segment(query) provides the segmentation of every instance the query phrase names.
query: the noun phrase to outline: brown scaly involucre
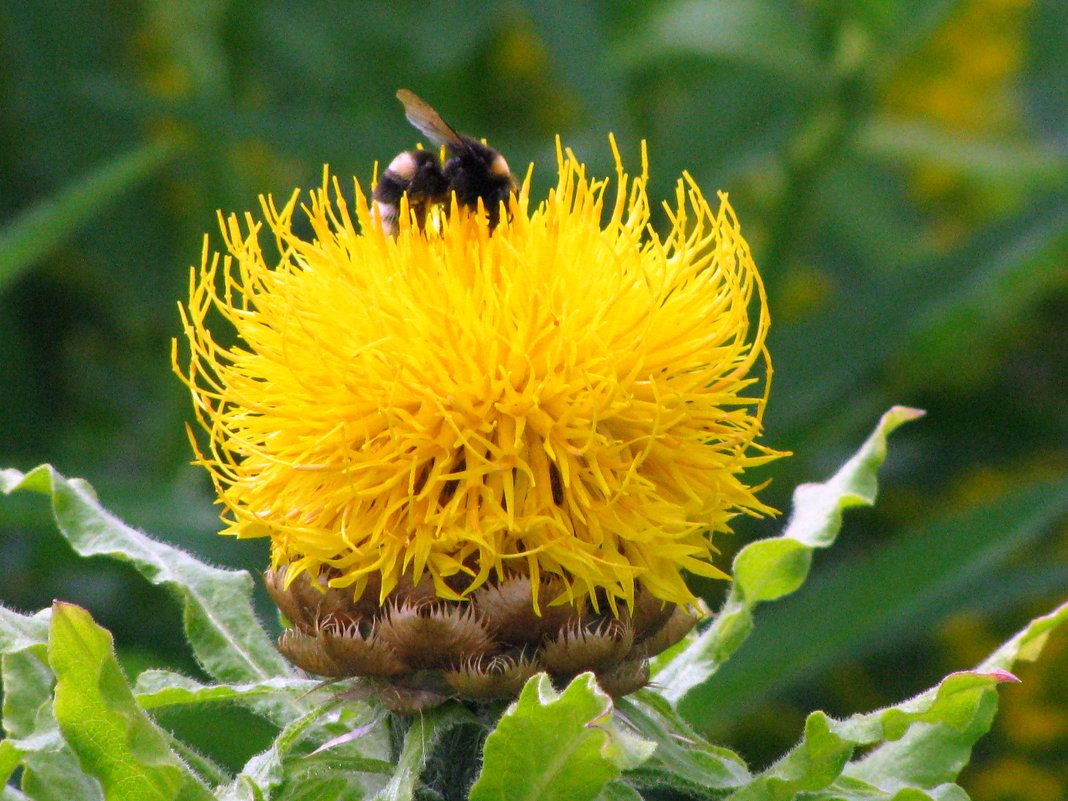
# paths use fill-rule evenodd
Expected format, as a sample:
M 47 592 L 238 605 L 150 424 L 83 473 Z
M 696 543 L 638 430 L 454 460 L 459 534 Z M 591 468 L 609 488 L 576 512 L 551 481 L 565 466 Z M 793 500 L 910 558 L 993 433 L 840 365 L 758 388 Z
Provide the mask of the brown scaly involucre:
M 550 606 L 535 613 L 530 580 L 517 574 L 474 590 L 467 602 L 439 599 L 428 577 L 417 586 L 402 582 L 380 606 L 373 584 L 358 601 L 352 601 L 352 591 L 327 587 L 324 574 L 316 586 L 306 572 L 301 574 L 286 588 L 284 568 L 266 571 L 266 586 L 271 596 L 291 625 L 279 638 L 278 647 L 293 664 L 313 674 L 332 678 L 363 677 L 372 683 L 384 704 L 394 712 L 408 713 L 439 704 L 451 697 L 480 701 L 514 698 L 529 677 L 543 670 L 560 684 L 587 670 L 595 673 L 602 689 L 614 696 L 629 694 L 647 684 L 650 658 L 679 641 L 696 624 L 697 616 L 691 608 L 661 601 L 639 588 L 632 611 L 579 611 L 571 605 Z M 560 588 L 556 579 L 542 579 L 539 598 L 553 597 Z

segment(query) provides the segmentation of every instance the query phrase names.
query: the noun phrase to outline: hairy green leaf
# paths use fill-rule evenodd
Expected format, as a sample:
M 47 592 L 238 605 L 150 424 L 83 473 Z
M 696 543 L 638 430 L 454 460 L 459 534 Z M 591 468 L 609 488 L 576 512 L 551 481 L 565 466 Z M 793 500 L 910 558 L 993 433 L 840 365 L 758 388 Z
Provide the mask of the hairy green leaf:
M 22 752 L 10 739 L 0 740 L 0 787 L 5 786 L 21 760 Z
M 624 781 L 620 780 L 614 780 L 606 784 L 596 798 L 596 801 L 642 801 L 642 797 L 640 793 Z
M 50 610 L 43 610 L 32 616 L 25 615 L 6 608 L 0 605 L 0 653 L 16 653 L 26 649 L 45 646 L 47 642 Z
M 281 676 L 255 683 L 241 684 L 218 684 L 206 685 L 183 675 L 163 670 L 147 670 L 138 675 L 134 687 L 134 692 L 139 704 L 146 709 L 178 705 L 190 705 L 259 697 L 281 695 L 295 697 L 307 695 L 321 686 L 322 681 Z
M 776 599 L 797 589 L 807 577 L 813 549 L 830 546 L 840 530 L 844 510 L 852 506 L 874 504 L 877 487 L 877 471 L 885 459 L 888 435 L 900 425 L 921 415 L 921 411 L 896 406 L 884 414 L 873 432 L 853 457 L 827 482 L 800 485 L 795 491 L 792 515 L 782 535 L 750 543 L 737 554 L 733 567 L 733 582 L 729 596 L 710 627 L 668 660 L 657 665 L 656 682 L 664 687 L 663 695 L 675 705 L 695 688 L 703 684 L 738 647 L 752 629 L 752 612 L 757 603 Z
M 1026 485 L 967 512 L 932 522 L 861 557 L 833 565 L 793 598 L 765 614 L 745 646 L 710 681 L 687 697 L 683 712 L 700 708 L 703 720 L 716 723 L 735 720 L 765 700 L 856 655 L 866 647 L 907 636 L 919 626 L 929 628 L 942 612 L 948 599 L 970 592 L 979 577 L 1013 553 L 1020 553 L 1068 509 L 1068 486 L 1061 482 Z
M 0 491 L 30 490 L 50 496 L 59 530 L 82 556 L 103 555 L 130 563 L 150 581 L 167 587 L 179 597 L 183 605 L 185 629 L 194 654 L 207 671 L 220 681 L 239 684 L 260 682 L 280 676 L 295 676 L 295 672 L 276 650 L 254 614 L 251 601 L 252 580 L 247 572 L 224 570 L 206 565 L 183 551 L 156 541 L 122 523 L 101 506 L 87 483 L 64 478 L 49 465 L 43 465 L 26 474 L 13 470 L 0 471 Z M 283 723 L 303 711 L 290 701 L 248 699 L 255 709 Z
M 731 801 L 769 801 L 794 798 L 800 792 L 829 791 L 823 798 L 883 798 L 950 799 L 967 797 L 952 784 L 970 756 L 974 743 L 989 729 L 997 707 L 997 685 L 1016 680 L 1007 670 L 1018 659 L 1033 659 L 1041 649 L 1049 632 L 1068 618 L 1068 603 L 1046 616 L 1036 619 L 974 670 L 949 675 L 935 687 L 914 698 L 891 707 L 837 721 L 817 711 L 807 718 L 802 742 L 748 785 L 730 796 Z M 850 762 L 857 747 L 877 746 L 855 762 Z
M 444 705 L 420 714 L 405 734 L 404 744 L 394 772 L 386 786 L 374 796 L 374 801 L 414 801 L 424 765 L 440 737 L 451 728 L 470 721 L 474 718 L 465 708 L 455 703 Z
M 209 799 L 210 794 L 168 747 L 166 738 L 138 706 L 116 660 L 110 633 L 96 625 L 84 609 L 57 601 L 53 606 L 48 649 L 49 663 L 56 676 L 54 714 L 65 739 L 77 755 L 83 769 L 98 780 L 109 800 L 149 801 L 153 799 Z
M 281 801 L 338 801 L 345 799 L 366 799 L 383 786 L 394 771 L 394 764 L 388 760 L 365 757 L 340 756 L 330 753 L 304 757 L 291 757 L 285 762 L 283 782 L 273 791 L 271 798 Z
M 648 760 L 627 774 L 627 780 L 642 787 L 672 786 L 688 794 L 703 795 L 709 791 L 729 791 L 743 786 L 752 778 L 743 760 L 728 749 L 709 744 L 685 722 L 662 696 L 650 690 L 644 690 L 616 701 L 616 706 L 621 716 L 643 736 L 656 744 L 656 750 Z
M 82 771 L 76 758 L 62 737 L 52 710 L 53 673 L 45 662 L 46 648 L 31 642 L 28 647 L 3 654 L 0 658 L 0 677 L 4 689 L 3 708 L 3 724 L 10 746 L 19 749 L 22 770 L 21 787 L 31 797 L 40 801 L 68 801 L 73 798 L 94 801 L 103 797 L 98 783 Z M 35 617 L 42 620 L 50 618 L 52 610 L 44 610 Z M 9 619 L 18 613 L 8 612 Z
M 219 801 L 235 801 L 253 799 L 269 798 L 272 790 L 284 780 L 283 762 L 285 758 L 293 747 L 302 740 L 310 728 L 316 725 L 333 705 L 325 705 L 313 709 L 287 725 L 267 750 L 253 757 L 247 764 L 231 785 L 217 795 Z
M 510 706 L 485 744 L 482 772 L 471 791 L 471 801 L 494 801 L 504 798 L 537 801 L 594 799 L 623 769 L 635 768 L 651 755 L 655 744 L 632 736 L 623 737 L 612 719 L 612 700 L 597 687 L 593 674 L 585 673 L 575 678 L 563 692 L 557 693 L 547 675 L 539 673 L 527 682 L 518 700 Z
M 60 748 L 62 741 L 51 712 L 53 673 L 45 662 L 46 655 L 34 649 L 3 655 L 2 674 L 4 691 L 3 704 L 3 720 L 5 733 L 24 751 Z
M 362 705 L 337 697 L 322 703 L 306 703 L 310 710 L 283 728 L 269 748 L 250 759 L 235 779 L 218 794 L 219 801 L 247 801 L 264 798 L 316 798 L 317 789 L 356 786 L 361 790 L 357 797 L 364 797 L 364 783 L 358 773 L 392 774 L 395 767 L 377 756 L 385 751 L 383 744 L 384 732 L 377 719 L 367 720 L 371 711 Z M 323 740 L 343 730 L 343 736 L 333 738 L 331 742 L 344 741 L 335 747 L 308 753 L 312 745 L 323 748 Z M 358 738 L 350 737 L 354 732 L 359 734 Z
M 35 801 L 70 801 L 74 799 L 81 801 L 104 801 L 105 797 L 98 782 L 83 771 L 79 761 L 70 748 L 64 747 L 52 751 L 26 755 L 22 767 L 21 789 L 27 796 Z
M 931 705 L 923 721 L 932 725 L 910 728 L 900 736 L 874 750 L 848 769 L 848 775 L 869 781 L 909 783 L 929 787 L 954 780 L 970 757 L 972 745 L 988 731 L 997 708 L 998 696 L 994 688 L 998 681 L 1011 680 L 1011 675 L 1006 673 L 1018 660 L 1032 661 L 1038 657 L 1051 631 L 1068 620 L 1068 602 L 1045 616 L 1035 619 L 972 671 L 951 675 L 937 688 L 901 705 L 902 714 L 915 716 L 927 704 Z M 887 725 L 896 727 L 892 733 L 900 731 L 902 724 L 899 718 L 887 717 Z

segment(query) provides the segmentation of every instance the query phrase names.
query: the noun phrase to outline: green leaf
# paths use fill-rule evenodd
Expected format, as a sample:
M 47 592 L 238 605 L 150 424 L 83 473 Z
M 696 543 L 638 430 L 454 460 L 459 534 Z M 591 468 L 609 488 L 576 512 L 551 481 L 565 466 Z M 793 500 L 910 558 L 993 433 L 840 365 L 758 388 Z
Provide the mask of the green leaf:
M 178 705 L 190 705 L 271 696 L 285 695 L 295 697 L 307 695 L 321 686 L 322 682 L 312 679 L 303 679 L 281 676 L 255 683 L 243 684 L 220 684 L 206 685 L 183 675 L 163 670 L 145 670 L 137 677 L 134 687 L 134 692 L 138 702 L 143 708 L 148 709 Z
M 176 154 L 178 149 L 173 142 L 151 142 L 114 158 L 92 172 L 77 179 L 72 185 L 26 210 L 0 231 L 0 292 L 18 276 L 52 251 L 118 197 L 153 174 Z
M 712 745 L 691 729 L 664 698 L 651 690 L 644 690 L 616 701 L 616 706 L 621 716 L 643 736 L 657 745 L 652 757 L 626 775 L 628 780 L 641 787 L 655 787 L 670 786 L 688 794 L 703 795 L 710 790 L 725 791 L 742 787 L 752 779 L 743 760 L 728 749 Z
M 207 756 L 178 738 L 171 732 L 164 729 L 163 733 L 167 740 L 168 745 L 177 757 L 208 787 L 216 787 L 230 782 L 233 774 Z
M 115 658 L 111 635 L 95 624 L 84 609 L 57 601 L 53 606 L 48 649 L 49 662 L 56 676 L 54 714 L 65 739 L 77 755 L 83 769 L 99 781 L 109 801 L 150 801 L 154 799 L 207 799 L 211 796 L 167 746 L 166 738 L 138 706 Z
M 792 799 L 799 793 L 813 792 L 833 787 L 838 791 L 841 786 L 837 781 L 847 766 L 856 748 L 899 737 L 917 722 L 937 724 L 947 720 L 952 727 L 967 727 L 972 720 L 981 719 L 988 725 L 992 712 L 977 704 L 978 696 L 968 691 L 999 681 L 999 677 L 971 674 L 965 682 L 955 682 L 960 675 L 948 677 L 939 687 L 935 702 L 923 704 L 909 711 L 906 704 L 865 715 L 855 716 L 844 721 L 833 720 L 821 712 L 814 712 L 807 718 L 802 741 L 785 756 L 760 775 L 749 785 L 729 797 L 733 801 L 762 801 L 773 799 Z M 896 771 L 887 776 L 893 783 L 895 790 L 903 789 L 907 783 L 896 780 Z M 848 778 L 855 790 L 859 789 L 858 776 L 851 774 Z M 872 786 L 888 789 L 885 782 L 874 781 Z
M 946 784 L 928 791 L 912 787 L 901 788 L 895 791 L 887 791 L 871 784 L 846 777 L 839 777 L 831 786 L 819 791 L 806 792 L 801 796 L 789 796 L 790 799 L 803 797 L 807 801 L 970 801 L 967 795 L 957 784 Z M 777 799 L 781 797 L 765 792 L 757 797 L 761 799 Z
M 954 780 L 969 759 L 972 746 L 989 728 L 997 707 L 996 681 L 1012 680 L 1005 672 L 1011 669 L 1017 660 L 1032 661 L 1038 657 L 1051 631 L 1068 620 L 1068 602 L 1047 615 L 1036 619 L 998 649 L 973 671 L 950 676 L 935 690 L 931 690 L 902 706 L 913 715 L 934 697 L 926 722 L 932 725 L 910 728 L 905 735 L 874 750 L 849 768 L 849 776 L 873 782 L 902 782 L 927 787 Z M 900 722 L 890 718 L 890 725 L 900 726 Z M 968 711 L 975 710 L 969 719 Z
M 449 703 L 423 713 L 412 724 L 405 735 L 403 748 L 395 769 L 387 785 L 374 797 L 374 801 L 413 801 L 425 762 L 440 737 L 451 728 L 473 720 L 473 716 L 459 704 Z
M 338 799 L 359 799 L 365 797 L 358 787 L 354 787 L 352 777 L 341 775 L 334 771 L 323 774 L 310 773 L 295 778 L 292 771 L 286 776 L 286 780 L 273 799 L 280 801 L 338 801 Z
M 719 723 L 736 719 L 768 698 L 821 673 L 877 643 L 897 640 L 921 624 L 927 627 L 943 612 L 948 599 L 971 592 L 980 576 L 988 575 L 992 564 L 1002 562 L 1042 534 L 1068 509 L 1068 486 L 1062 482 L 1024 486 L 1010 494 L 968 512 L 932 522 L 868 554 L 834 565 L 795 597 L 766 614 L 745 646 L 706 684 L 687 698 L 682 711 L 699 710 L 703 721 Z
M 202 765 L 195 753 L 188 755 L 179 741 L 171 746 L 198 772 L 220 788 L 218 799 L 271 798 L 277 800 L 295 798 L 316 797 L 322 787 L 344 787 L 346 792 L 335 791 L 329 798 L 367 798 L 369 785 L 378 788 L 385 782 L 381 777 L 393 774 L 394 765 L 385 758 L 389 756 L 388 736 L 377 710 L 370 710 L 367 705 L 342 696 L 318 704 L 303 717 L 284 727 L 269 747 L 248 760 L 236 778 L 212 764 Z M 364 774 L 376 774 L 369 778 Z
M 327 704 L 313 709 L 285 726 L 268 749 L 252 758 L 230 786 L 218 794 L 219 801 L 236 801 L 240 799 L 261 799 L 270 797 L 272 789 L 278 786 L 284 779 L 283 761 L 289 752 L 322 717 L 330 711 L 334 704 Z
M 731 801 L 765 801 L 794 798 L 800 792 L 833 791 L 815 798 L 880 798 L 951 799 L 967 797 L 952 784 L 967 761 L 976 740 L 989 729 L 997 707 L 997 685 L 1016 680 L 1007 670 L 1018 659 L 1035 659 L 1051 630 L 1068 619 L 1068 603 L 1034 621 L 974 670 L 951 674 L 933 688 L 912 699 L 887 708 L 837 721 L 818 711 L 808 717 L 802 742 L 748 785 L 730 796 Z M 857 747 L 877 746 L 855 762 L 849 762 Z
M 64 478 L 49 465 L 43 465 L 24 475 L 16 470 L 0 470 L 0 491 L 30 490 L 50 496 L 58 528 L 78 553 L 84 556 L 103 555 L 129 563 L 153 583 L 163 585 L 175 593 L 182 601 L 186 634 L 196 657 L 206 670 L 218 680 L 237 684 L 262 682 L 279 676 L 295 676 L 295 672 L 276 650 L 255 616 L 251 601 L 252 581 L 247 572 L 224 570 L 206 565 L 183 551 L 156 541 L 129 527 L 102 508 L 88 483 Z M 294 702 L 248 699 L 255 709 L 281 723 L 293 719 L 304 711 Z
M 0 740 L 0 787 L 5 786 L 10 778 L 15 769 L 20 763 L 22 756 L 22 751 L 9 739 Z
M 52 711 L 52 697 L 53 673 L 45 662 L 46 650 L 33 644 L 27 648 L 3 654 L 0 658 L 0 676 L 4 690 L 3 703 L 3 726 L 11 746 L 21 750 L 22 789 L 37 801 L 68 801 L 72 799 L 91 801 L 103 798 L 98 783 L 82 771 L 76 758 L 63 739 Z M 43 611 L 36 617 L 46 616 Z M 46 610 L 49 618 L 52 611 Z
M 104 796 L 98 782 L 83 771 L 77 758 L 69 748 L 64 747 L 51 752 L 44 752 L 24 759 L 21 788 L 24 793 L 35 801 L 70 801 L 74 799 L 81 801 L 104 801 Z
M 16 653 L 26 649 L 45 646 L 48 638 L 48 633 L 50 610 L 43 610 L 32 616 L 23 615 L 0 605 L 0 653 Z
M 574 679 L 562 693 L 556 693 L 547 674 L 538 674 L 527 682 L 518 700 L 507 709 L 495 730 L 485 741 L 482 772 L 471 790 L 470 801 L 494 801 L 501 799 L 540 801 L 594 799 L 623 769 L 634 768 L 651 755 L 655 744 L 630 736 L 624 738 L 612 721 L 612 700 L 597 687 L 593 674 L 584 673 Z
M 806 719 L 802 741 L 799 745 L 751 784 L 730 797 L 734 801 L 769 798 L 792 798 L 799 792 L 817 790 L 828 786 L 841 772 L 852 755 L 855 744 L 838 735 L 833 729 L 834 722 L 822 712 L 814 712 Z
M 395 769 L 393 763 L 382 759 L 341 757 L 331 753 L 306 757 L 292 757 L 285 763 L 283 780 L 270 797 L 279 801 L 336 801 L 340 799 L 368 799 L 373 791 L 384 783 L 383 778 L 391 775 Z
M 606 784 L 596 798 L 596 801 L 643 801 L 641 794 L 623 780 L 614 780 Z
M 4 693 L 3 702 L 3 720 L 5 733 L 22 749 L 27 751 L 59 747 L 63 744 L 54 721 L 51 717 L 51 697 L 53 674 L 45 662 L 46 654 L 35 649 L 3 655 L 2 672 Z
M 340 698 L 314 698 L 304 704 L 312 708 L 303 716 L 284 727 L 269 748 L 251 758 L 236 778 L 225 777 L 226 786 L 219 795 L 220 799 L 292 798 L 317 797 L 317 789 L 356 786 L 362 791 L 363 782 L 354 774 L 362 772 L 390 775 L 394 765 L 366 753 L 378 746 L 382 753 L 386 750 L 381 731 L 376 731 L 373 725 L 360 727 L 351 719 L 370 715 L 367 705 L 348 700 L 341 720 L 334 722 Z M 257 685 L 203 685 L 178 674 L 155 670 L 142 672 L 135 687 L 139 703 L 149 708 L 178 704 L 212 703 L 234 698 L 281 693 L 306 696 L 321 686 L 319 681 L 280 678 Z M 321 758 L 315 754 L 291 756 L 293 749 L 305 740 L 319 742 L 339 728 L 351 733 L 353 725 L 365 729 L 356 743 L 346 742 L 343 749 L 330 749 Z M 328 798 L 346 797 L 335 791 Z M 284 786 L 286 790 L 279 795 L 278 790 Z
M 655 680 L 664 687 L 662 695 L 676 705 L 690 692 L 710 678 L 718 668 L 740 645 L 752 629 L 752 611 L 759 602 L 776 599 L 797 589 L 807 577 L 813 549 L 830 546 L 840 530 L 844 510 L 852 506 L 874 504 L 877 488 L 877 471 L 885 459 L 887 436 L 900 425 L 921 415 L 920 411 L 903 407 L 895 407 L 884 414 L 873 432 L 853 457 L 826 483 L 801 485 L 795 490 L 792 515 L 782 535 L 751 543 L 740 551 L 734 561 L 732 587 L 727 599 L 710 627 L 669 660 L 656 665 Z

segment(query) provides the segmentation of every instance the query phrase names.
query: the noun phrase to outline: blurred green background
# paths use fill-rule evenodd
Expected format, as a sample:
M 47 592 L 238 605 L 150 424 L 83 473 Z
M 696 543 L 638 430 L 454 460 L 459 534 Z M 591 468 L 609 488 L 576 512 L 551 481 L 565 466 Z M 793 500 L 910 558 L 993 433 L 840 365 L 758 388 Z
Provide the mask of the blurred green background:
M 612 174 L 607 132 L 615 132 L 631 171 L 637 170 L 640 139 L 649 141 L 652 197 L 669 198 L 678 175 L 688 169 L 708 194 L 727 189 L 770 291 L 774 375 L 765 442 L 796 454 L 764 470 L 774 480 L 762 497 L 785 512 L 795 483 L 826 478 L 894 402 L 917 406 L 930 413 L 895 436 L 878 509 L 850 513 L 840 546 L 818 558 L 810 584 L 794 598 L 762 610 L 754 638 L 686 710 L 698 725 L 761 766 L 797 739 L 804 713 L 818 705 L 839 716 L 903 698 L 978 660 L 1005 632 L 1068 596 L 1068 4 L 1061 0 L 707 0 L 514 3 L 128 0 L 124 2 L 39 0 L 0 5 L 0 465 L 27 469 L 44 460 L 93 483 L 106 505 L 130 523 L 218 563 L 261 570 L 267 543 L 223 540 L 205 474 L 189 465 L 190 399 L 168 366 L 190 265 L 199 262 L 205 232 L 218 247 L 216 211 L 257 210 L 257 195 L 317 186 L 323 166 L 369 183 L 372 168 L 418 140 L 393 95 L 400 86 L 417 91 L 461 131 L 487 138 L 517 170 L 534 161 L 536 196 L 553 181 L 555 134 L 599 174 Z M 177 606 L 119 565 L 77 560 L 60 539 L 39 499 L 14 497 L 0 501 L 0 602 L 34 610 L 59 597 L 83 604 L 115 632 L 126 662 L 196 669 L 182 644 Z M 1023 686 L 1002 690 L 1003 716 L 963 781 L 976 799 L 1053 799 L 1068 791 L 1068 651 L 1063 638 Z M 780 522 L 741 520 L 725 551 L 777 529 Z M 246 718 L 248 740 L 222 761 L 253 752 L 264 733 Z

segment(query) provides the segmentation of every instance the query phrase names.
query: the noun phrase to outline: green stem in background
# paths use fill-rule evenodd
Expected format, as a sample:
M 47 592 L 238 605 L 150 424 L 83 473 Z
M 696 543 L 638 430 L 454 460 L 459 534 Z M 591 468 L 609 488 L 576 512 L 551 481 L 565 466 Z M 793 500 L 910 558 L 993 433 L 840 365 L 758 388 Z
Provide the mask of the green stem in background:
M 814 108 L 798 133 L 787 146 L 782 165 L 784 177 L 777 197 L 767 217 L 768 241 L 760 260 L 765 276 L 782 271 L 805 240 L 805 232 L 812 231 L 811 218 L 813 199 L 821 178 L 851 145 L 874 106 L 874 92 L 871 80 L 860 71 L 864 60 L 855 56 L 854 51 L 865 49 L 859 33 L 846 23 L 834 33 L 837 68 L 832 68 L 827 82 L 813 101 Z
M 51 253 L 120 196 L 132 189 L 154 174 L 179 153 L 181 148 L 174 139 L 149 142 L 111 159 L 50 197 L 38 201 L 0 229 L 0 292 Z
M 940 28 L 946 16 L 960 0 L 941 0 L 929 4 L 921 13 L 898 22 L 894 30 L 880 33 L 860 26 L 846 8 L 827 13 L 828 38 L 831 50 L 826 81 L 813 100 L 813 110 L 783 154 L 784 179 L 773 206 L 767 216 L 768 241 L 760 260 L 765 279 L 788 264 L 805 240 L 805 231 L 812 231 L 811 216 L 813 201 L 821 179 L 851 147 L 870 120 L 881 90 L 901 62 Z

